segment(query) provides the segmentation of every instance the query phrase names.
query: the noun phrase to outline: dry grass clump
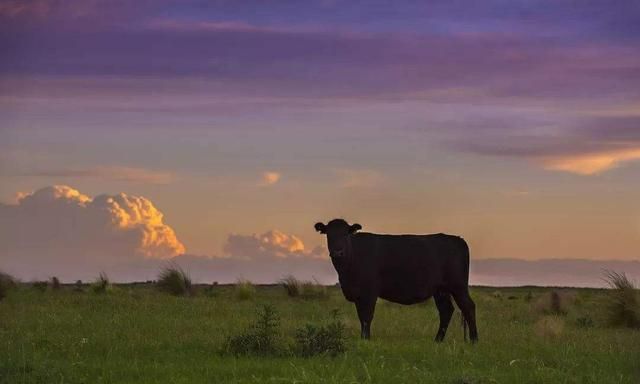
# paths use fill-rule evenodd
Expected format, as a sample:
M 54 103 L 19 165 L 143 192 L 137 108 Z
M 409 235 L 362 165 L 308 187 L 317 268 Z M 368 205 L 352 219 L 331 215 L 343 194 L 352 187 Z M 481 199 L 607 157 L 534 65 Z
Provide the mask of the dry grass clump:
M 237 279 L 234 289 L 236 298 L 240 300 L 249 300 L 255 296 L 256 290 L 254 286 L 251 281 L 244 279 Z
M 545 338 L 556 338 L 560 336 L 563 332 L 565 323 L 563 318 L 556 316 L 550 315 L 552 316 L 544 316 L 537 321 L 534 326 L 534 330 L 536 334 L 540 337 Z
M 101 294 L 106 293 L 111 290 L 111 284 L 109 279 L 105 272 L 101 272 L 98 277 L 94 282 L 92 286 L 92 288 L 93 292 Z
M 162 269 L 158 277 L 157 286 L 160 290 L 176 296 L 183 296 L 191 294 L 193 288 L 191 280 L 187 273 L 182 270 L 178 265 L 169 265 Z
M 575 299 L 575 296 L 569 292 L 562 292 L 555 289 L 541 296 L 534 302 L 534 309 L 536 313 L 547 315 L 567 315 L 569 307 Z
M 627 277 L 624 273 L 620 273 L 612 271 L 604 271 L 605 279 L 612 289 L 610 293 L 605 307 L 608 323 L 612 326 L 634 328 L 640 328 L 640 300 L 638 297 L 638 291 L 634 285 Z
M 292 275 L 289 275 L 279 280 L 279 284 L 285 289 L 285 291 L 289 297 L 298 297 L 301 292 L 301 282 Z
M 301 281 L 290 275 L 281 279 L 279 282 L 283 287 L 289 297 L 300 297 L 306 299 L 322 299 L 328 297 L 328 291 L 326 287 L 315 280 L 313 281 Z

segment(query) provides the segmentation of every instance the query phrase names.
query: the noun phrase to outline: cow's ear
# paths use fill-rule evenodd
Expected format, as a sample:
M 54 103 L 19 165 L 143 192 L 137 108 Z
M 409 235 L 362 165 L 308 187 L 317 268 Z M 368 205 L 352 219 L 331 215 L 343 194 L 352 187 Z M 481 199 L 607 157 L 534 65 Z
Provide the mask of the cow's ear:
M 319 222 L 314 225 L 316 226 L 314 226 L 317 232 L 324 234 L 326 233 L 326 225 L 320 222 Z
M 360 224 L 354 223 L 356 224 L 351 225 L 349 229 L 349 233 L 352 234 L 356 232 L 357 231 L 362 229 L 362 226 Z

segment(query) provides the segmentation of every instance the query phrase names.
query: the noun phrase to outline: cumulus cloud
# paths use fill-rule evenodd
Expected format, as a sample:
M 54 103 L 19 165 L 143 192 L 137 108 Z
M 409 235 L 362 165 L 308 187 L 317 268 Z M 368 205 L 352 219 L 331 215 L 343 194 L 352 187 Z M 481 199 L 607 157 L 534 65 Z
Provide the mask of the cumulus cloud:
M 231 257 L 249 260 L 270 259 L 282 259 L 300 257 L 322 257 L 323 253 L 319 247 L 311 250 L 307 250 L 302 240 L 294 235 L 289 235 L 277 230 L 271 230 L 262 234 L 244 235 L 233 234 L 229 236 L 224 247 L 225 254 Z
M 264 172 L 261 176 L 261 185 L 264 186 L 268 186 L 276 184 L 280 179 L 281 178 L 281 174 L 279 172 L 269 171 L 268 172 Z
M 217 256 L 205 255 L 182 254 L 167 260 L 135 258 L 125 263 L 117 264 L 104 269 L 114 281 L 142 281 L 156 279 L 159 270 L 169 262 L 177 264 L 186 271 L 195 282 L 208 283 L 215 281 L 222 283 L 233 283 L 239 278 L 248 279 L 255 283 L 273 283 L 288 275 L 293 275 L 302 280 L 316 280 L 324 284 L 334 284 L 337 280 L 337 275 L 328 257 L 324 247 L 319 246 L 310 249 L 296 236 L 276 230 L 271 230 L 261 234 L 230 234 L 225 242 L 223 254 Z M 78 271 L 79 275 L 84 271 Z
M 223 255 L 219 257 L 212 257 L 189 255 L 181 255 L 171 260 L 190 272 L 192 278 L 196 281 L 205 282 L 218 281 L 224 283 L 232 283 L 238 278 L 245 278 L 257 283 L 274 283 L 284 276 L 293 275 L 300 279 L 307 280 L 316 280 L 325 284 L 334 284 L 337 280 L 337 275 L 328 257 L 324 247 L 319 246 L 312 248 L 308 248 L 299 237 L 276 230 L 270 230 L 264 233 L 247 235 L 237 234 L 229 235 L 223 249 Z
M 42 271 L 49 273 L 64 274 L 66 269 L 96 270 L 136 259 L 167 259 L 185 252 L 185 248 L 171 227 L 165 224 L 163 214 L 146 198 L 120 193 L 116 195 L 100 195 L 93 198 L 67 186 L 58 185 L 43 188 L 34 192 L 20 195 L 17 204 L 0 204 L 0 261 L 3 267 L 22 275 L 28 275 L 33 272 Z

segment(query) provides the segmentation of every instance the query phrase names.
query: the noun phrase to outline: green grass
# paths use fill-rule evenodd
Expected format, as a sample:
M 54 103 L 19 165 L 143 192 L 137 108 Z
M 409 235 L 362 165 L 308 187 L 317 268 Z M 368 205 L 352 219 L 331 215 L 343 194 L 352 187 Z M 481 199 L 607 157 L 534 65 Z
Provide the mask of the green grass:
M 494 295 L 495 288 L 473 288 L 472 293 L 477 305 L 480 342 L 474 346 L 463 342 L 459 313 L 455 314 L 445 342 L 439 345 L 432 341 L 437 329 L 437 313 L 432 302 L 408 307 L 379 301 L 372 327 L 372 341 L 359 341 L 359 326 L 353 305 L 345 301 L 339 289 L 331 287 L 326 300 L 298 300 L 288 297 L 281 286 L 257 286 L 253 300 L 238 300 L 232 286 L 218 286 L 215 298 L 200 293 L 190 297 L 178 297 L 160 292 L 150 285 L 114 285 L 109 295 L 99 295 L 75 291 L 72 286 L 64 286 L 58 291 L 39 292 L 24 285 L 10 291 L 0 303 L 0 383 L 376 383 L 640 383 L 640 331 L 631 329 L 606 327 L 606 313 L 602 305 L 608 294 L 603 290 L 574 290 L 576 299 L 562 318 L 563 328 L 551 337 L 540 337 L 535 330 L 542 316 L 533 307 L 537 298 L 549 291 L 541 288 L 500 289 L 501 295 Z M 347 351 L 335 357 L 238 357 L 219 353 L 226 339 L 241 332 L 254 321 L 257 307 L 264 304 L 272 304 L 280 316 L 279 336 L 288 344 L 295 343 L 296 330 L 307 323 L 328 321 L 333 309 L 339 309 L 346 326 Z M 586 315 L 593 320 L 593 326 L 581 328 L 576 320 Z M 533 298 L 530 303 L 524 299 L 530 290 Z

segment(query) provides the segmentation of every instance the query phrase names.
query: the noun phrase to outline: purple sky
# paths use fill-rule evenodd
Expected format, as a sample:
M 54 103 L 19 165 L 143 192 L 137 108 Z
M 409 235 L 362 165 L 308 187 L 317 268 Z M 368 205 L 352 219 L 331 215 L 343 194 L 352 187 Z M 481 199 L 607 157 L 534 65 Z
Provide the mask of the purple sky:
M 281 258 L 295 260 L 295 271 L 312 275 L 324 265 L 316 247 L 324 242 L 311 228 L 314 222 L 342 216 L 373 232 L 452 232 L 466 237 L 476 258 L 636 260 L 640 259 L 640 6 L 637 1 L 398 1 L 380 2 L 326 1 L 0 1 L 0 216 L 1 234 L 0 268 L 24 256 L 28 262 L 14 266 L 26 279 L 45 272 L 30 267 L 44 258 L 53 263 L 67 253 L 71 263 L 92 247 L 119 241 L 116 249 L 133 263 L 185 253 L 191 257 L 249 261 L 261 252 L 260 240 L 278 244 Z M 74 228 L 61 228 L 66 216 L 82 221 L 95 232 L 81 233 Z M 108 256 L 96 254 L 84 272 L 109 267 Z M 247 240 L 242 250 L 227 248 L 235 235 Z M 112 223 L 117 234 L 99 232 L 102 224 Z M 258 261 L 245 267 L 247 276 L 257 269 Z M 118 196 L 126 196 L 109 203 L 100 196 Z

